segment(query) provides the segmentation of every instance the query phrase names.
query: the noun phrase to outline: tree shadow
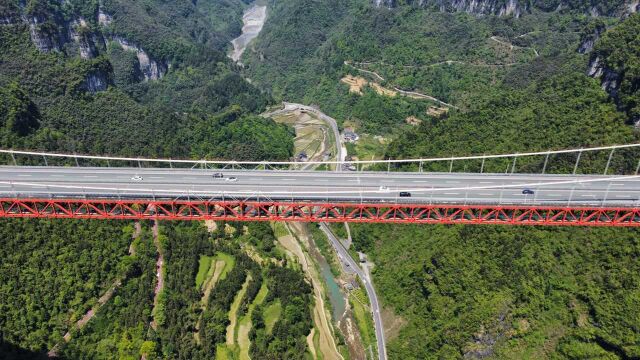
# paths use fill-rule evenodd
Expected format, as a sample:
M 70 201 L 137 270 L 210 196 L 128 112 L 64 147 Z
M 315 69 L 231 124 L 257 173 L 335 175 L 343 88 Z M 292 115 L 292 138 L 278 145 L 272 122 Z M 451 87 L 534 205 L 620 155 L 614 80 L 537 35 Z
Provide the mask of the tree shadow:
M 0 339 L 0 359 L 7 360 L 33 360 L 48 359 L 47 352 L 36 352 L 26 349 L 20 347 L 10 343 L 6 342 L 2 339 Z

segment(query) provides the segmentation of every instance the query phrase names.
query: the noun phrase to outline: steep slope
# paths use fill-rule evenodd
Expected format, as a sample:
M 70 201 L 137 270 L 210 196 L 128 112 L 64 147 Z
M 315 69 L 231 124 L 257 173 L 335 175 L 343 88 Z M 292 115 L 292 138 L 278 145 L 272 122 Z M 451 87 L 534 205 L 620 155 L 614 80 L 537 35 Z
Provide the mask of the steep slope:
M 601 0 L 597 1 L 573 0 L 492 0 L 373 0 L 373 4 L 377 7 L 395 8 L 399 6 L 408 5 L 424 8 L 434 8 L 444 12 L 460 11 L 480 15 L 491 15 L 519 17 L 537 11 L 571 11 L 580 12 L 594 16 L 622 16 L 639 11 L 638 2 L 629 0 Z
M 597 44 L 591 56 L 588 73 L 589 75 L 600 79 L 602 87 L 613 97 L 620 109 L 627 113 L 630 121 L 637 126 L 640 121 L 640 63 L 638 59 L 640 59 L 640 15 L 635 14 L 621 24 L 606 32 Z
M 248 114 L 261 109 L 271 100 L 234 72 L 234 67 L 224 54 L 226 42 L 240 30 L 232 21 L 218 30 L 200 30 L 214 27 L 208 23 L 212 18 L 233 17 L 242 11 L 242 3 L 230 1 L 211 1 L 201 8 L 190 2 L 150 2 L 145 5 L 126 1 L 109 1 L 102 3 L 78 0 L 66 3 L 44 0 L 31 0 L 22 6 L 17 0 L 2 0 L 2 8 L 6 14 L 0 28 L 0 88 L 10 96 L 0 98 L 0 113 L 5 124 L 1 147 L 54 149 L 75 152 L 164 155 L 177 157 L 233 155 L 229 153 L 193 154 L 184 139 L 192 137 L 191 129 L 201 123 L 211 123 L 209 117 L 235 105 L 232 114 L 210 131 L 218 131 L 232 120 L 244 121 Z M 273 122 L 264 124 L 268 128 L 280 128 Z M 199 136 L 216 136 L 211 132 Z
M 627 122 L 636 105 L 637 15 L 629 16 L 625 9 L 636 10 L 633 2 L 529 2 L 519 16 L 498 16 L 505 1 L 454 2 L 458 4 L 486 4 L 487 16 L 465 13 L 465 9 L 438 8 L 436 2 L 417 2 L 349 1 L 346 15 L 339 12 L 326 21 L 336 22 L 323 41 L 309 39 L 303 29 L 312 25 L 306 20 L 287 18 L 285 27 L 274 14 L 255 46 L 256 53 L 246 55 L 247 72 L 259 86 L 272 87 L 274 97 L 291 98 L 317 105 L 340 121 L 354 122 L 366 131 L 395 136 L 384 155 L 385 159 L 509 152 L 638 142 L 638 134 Z M 355 248 L 371 255 L 376 266 L 373 279 L 384 303 L 409 322 L 388 345 L 390 359 L 536 359 L 583 358 L 623 359 L 639 357 L 640 333 L 637 328 L 639 285 L 635 257 L 640 249 L 635 230 L 425 226 L 361 225 L 352 227 Z M 363 77 L 388 88 L 397 87 L 433 95 L 461 108 L 439 117 L 425 114 L 428 104 L 378 95 L 371 89 L 363 88 L 363 95 L 353 94 L 339 80 L 346 74 Z M 606 70 L 625 76 L 618 79 L 628 102 L 614 101 L 602 87 Z M 636 152 L 614 153 L 611 169 L 633 173 L 640 155 Z M 579 171 L 600 172 L 605 168 L 609 153 L 584 157 Z M 299 56 L 289 59 L 292 72 L 271 71 L 273 63 L 285 63 L 276 53 L 292 50 Z M 575 157 L 555 157 L 546 171 L 571 171 Z M 518 171 L 540 171 L 544 158 L 518 163 Z M 598 59 L 603 69 L 602 80 L 589 77 L 589 59 Z M 414 108 L 422 124 L 397 131 Z M 308 12 L 321 17 L 325 2 L 305 3 Z M 505 163 L 493 163 L 485 171 L 504 172 Z M 283 31 L 293 23 L 302 31 Z M 296 13 L 293 1 L 286 6 L 288 12 Z M 270 14 L 286 8 L 283 1 Z M 449 171 L 441 167 L 426 170 Z
M 305 2 L 283 1 L 273 4 L 269 10 L 270 18 L 254 45 L 255 51 L 246 53 L 242 62 L 247 65 L 245 71 L 255 84 L 272 93 L 277 100 L 295 101 L 318 105 L 326 112 L 341 121 L 349 120 L 367 132 L 387 134 L 401 128 L 409 117 L 425 121 L 429 118 L 426 112 L 429 106 L 441 106 L 441 103 L 405 98 L 394 98 L 365 89 L 363 96 L 349 92 L 348 87 L 339 81 L 346 75 L 359 76 L 386 88 L 420 93 L 467 111 L 478 103 L 478 98 L 494 92 L 503 82 L 524 85 L 532 80 L 549 77 L 565 70 L 558 65 L 570 62 L 586 73 L 587 59 L 578 52 L 587 53 L 604 30 L 620 21 L 617 16 L 628 16 L 611 9 L 624 8 L 632 3 L 596 2 L 593 6 L 612 7 L 601 13 L 612 15 L 603 17 L 585 16 L 582 2 L 564 3 L 562 11 L 557 9 L 557 4 L 536 3 L 537 8 L 517 19 L 507 16 L 479 16 L 458 12 L 442 12 L 425 2 L 423 8 L 398 2 L 394 9 L 377 8 L 368 1 L 353 0 L 334 5 L 331 1 Z

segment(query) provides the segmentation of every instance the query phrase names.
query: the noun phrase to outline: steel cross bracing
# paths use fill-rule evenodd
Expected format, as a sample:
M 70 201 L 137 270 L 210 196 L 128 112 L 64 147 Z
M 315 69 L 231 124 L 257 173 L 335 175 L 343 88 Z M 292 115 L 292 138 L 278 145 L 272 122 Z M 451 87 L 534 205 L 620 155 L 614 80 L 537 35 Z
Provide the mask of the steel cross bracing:
M 23 218 L 67 218 L 90 219 L 130 219 L 248 221 L 342 222 L 367 223 L 446 224 L 493 224 L 516 225 L 583 226 L 640 227 L 640 208 L 606 208 L 502 206 L 403 204 L 397 205 L 357 203 L 307 203 L 285 202 L 229 201 L 169 201 L 138 200 L 42 199 L 17 199 L 5 198 L 0 200 L 0 217 Z

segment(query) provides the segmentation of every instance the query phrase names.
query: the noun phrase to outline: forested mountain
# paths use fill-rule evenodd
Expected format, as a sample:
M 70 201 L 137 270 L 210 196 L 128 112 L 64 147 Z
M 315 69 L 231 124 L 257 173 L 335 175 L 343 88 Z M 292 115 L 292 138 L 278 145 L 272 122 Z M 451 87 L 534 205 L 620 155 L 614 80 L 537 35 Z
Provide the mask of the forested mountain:
M 512 16 L 519 17 L 537 11 L 553 11 L 580 12 L 596 16 L 615 16 L 626 15 L 638 11 L 638 3 L 630 0 L 559 0 L 373 0 L 374 6 L 392 8 L 407 5 L 423 8 L 437 9 L 441 11 L 462 11 L 475 14 L 489 14 L 501 16 Z
M 289 159 L 293 154 L 293 129 L 257 115 L 273 100 L 239 75 L 236 66 L 226 56 L 228 41 L 239 35 L 245 3 L 239 0 L 184 1 L 0 0 L 0 147 L 98 154 L 142 155 L 181 158 L 218 158 L 244 160 Z M 308 333 L 311 299 L 303 277 L 296 269 L 265 270 L 240 253 L 236 237 L 222 233 L 208 234 L 202 224 L 162 227 L 156 237 L 150 224 L 119 222 L 11 219 L 0 222 L 0 359 L 46 358 L 48 353 L 65 359 L 214 358 L 221 344 L 220 335 L 225 323 L 212 321 L 201 334 L 202 345 L 196 342 L 196 327 L 201 316 L 211 319 L 221 315 L 201 309 L 202 290 L 193 284 L 201 257 L 224 250 L 236 265 L 203 306 L 205 310 L 228 307 L 235 294 L 228 291 L 242 286 L 249 269 L 253 280 L 247 292 L 254 296 L 263 283 L 265 291 L 284 280 L 296 285 L 297 302 L 289 305 L 286 291 L 265 300 L 265 306 L 281 301 L 297 319 L 270 317 L 271 325 L 277 324 L 281 332 L 256 340 L 268 354 L 270 342 L 279 343 L 277 349 L 299 357 L 306 351 L 292 344 L 305 343 L 289 327 Z M 161 295 L 157 273 L 166 270 L 165 291 Z M 165 270 L 157 265 L 159 251 L 165 256 Z M 156 323 L 167 326 L 154 331 Z
M 205 142 L 221 141 L 217 132 L 243 128 L 211 118 L 220 112 L 231 111 L 233 121 L 254 123 L 249 114 L 263 109 L 270 99 L 240 77 L 225 54 L 228 41 L 239 34 L 244 5 L 241 1 L 171 2 L 153 1 L 142 3 L 127 1 L 70 1 L 32 0 L 22 3 L 17 0 L 3 0 L 0 4 L 1 13 L 0 32 L 0 93 L 0 114 L 4 125 L 1 131 L 2 147 L 31 148 L 102 154 L 112 153 L 182 157 L 200 156 L 233 158 L 237 154 L 243 158 L 272 158 L 263 153 L 239 152 L 224 150 L 244 146 L 244 142 L 218 144 L 218 152 L 196 152 L 191 148 L 194 128 L 208 127 L 209 132 L 196 134 Z M 291 141 L 284 138 L 276 142 L 285 148 L 276 155 L 283 159 L 291 155 Z M 271 122 L 263 122 L 266 129 L 277 131 L 278 126 Z M 251 131 L 242 133 L 243 140 L 261 134 Z
M 637 118 L 639 39 L 637 3 L 618 1 L 564 2 L 484 1 L 347 1 L 277 1 L 272 6 L 271 18 L 252 50 L 245 56 L 246 70 L 257 85 L 272 90 L 273 96 L 316 104 L 331 115 L 363 132 L 383 135 L 394 139 L 385 149 L 384 158 L 406 158 L 512 152 L 637 142 L 639 136 L 633 125 Z M 629 230 L 424 226 L 352 225 L 355 247 L 371 255 L 375 264 L 374 279 L 383 301 L 408 323 L 389 344 L 390 359 L 482 358 L 505 359 L 623 359 L 640 357 L 639 306 L 640 281 L 633 269 L 640 250 L 637 231 Z M 341 80 L 348 75 L 388 89 L 419 92 L 451 105 L 445 115 L 428 113 L 428 108 L 442 103 L 389 95 L 371 86 L 355 94 Z M 614 155 L 613 166 L 618 171 L 634 172 L 639 154 L 627 152 Z M 582 172 L 603 171 L 607 158 L 586 158 Z M 567 171 L 575 159 L 557 158 L 551 171 Z M 522 171 L 535 171 L 543 165 L 536 161 L 519 164 Z M 423 120 L 416 127 L 404 124 L 408 115 Z M 509 13 L 500 10 L 513 5 L 520 10 Z
M 283 100 L 313 105 L 361 133 L 381 139 L 379 158 L 402 158 L 512 152 L 637 142 L 640 117 L 640 18 L 637 0 L 265 0 L 268 22 L 237 65 L 226 57 L 229 41 L 240 33 L 246 0 L 68 0 L 0 0 L 0 147 L 100 154 L 266 160 L 289 159 L 294 153 L 294 129 L 257 115 L 268 106 Z M 309 282 L 278 243 L 269 224 L 172 224 L 92 222 L 57 220 L 3 220 L 0 224 L 0 358 L 41 358 L 49 351 L 68 359 L 209 359 L 214 358 L 307 359 L 315 298 Z M 637 230 L 626 229 L 365 225 L 352 226 L 353 247 L 368 254 L 375 264 L 373 279 L 385 309 L 396 315 L 398 325 L 387 339 L 389 359 L 640 359 L 640 244 Z M 640 154 L 633 151 L 617 151 L 609 171 L 634 172 Z M 608 158 L 584 155 L 580 172 L 602 171 Z M 576 158 L 557 157 L 547 170 L 566 171 Z M 539 159 L 518 163 L 520 171 L 534 171 L 541 166 Z M 240 332 L 230 324 L 243 322 L 245 349 L 239 350 Z M 503 171 L 503 163 L 488 165 L 487 171 Z

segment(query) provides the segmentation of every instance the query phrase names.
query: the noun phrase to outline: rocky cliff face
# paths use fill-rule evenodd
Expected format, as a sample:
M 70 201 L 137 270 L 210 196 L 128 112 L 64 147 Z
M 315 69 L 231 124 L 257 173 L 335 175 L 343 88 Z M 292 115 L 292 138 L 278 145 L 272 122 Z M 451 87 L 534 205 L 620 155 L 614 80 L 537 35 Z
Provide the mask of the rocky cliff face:
M 640 75 L 638 61 L 640 57 L 640 40 L 638 36 L 640 29 L 640 13 L 629 17 L 619 24 L 607 30 L 596 43 L 591 54 L 587 71 L 587 75 L 600 80 L 602 88 L 612 97 L 620 110 L 626 112 L 629 116 L 629 122 L 640 125 Z
M 109 82 L 107 75 L 103 72 L 95 71 L 88 74 L 83 85 L 84 89 L 92 93 L 94 93 L 106 90 Z
M 113 34 L 109 34 L 113 17 L 99 7 L 94 19 L 88 19 L 71 14 L 66 14 L 59 8 L 54 7 L 46 12 L 28 13 L 26 9 L 17 7 L 10 13 L 0 15 L 0 26 L 18 26 L 23 24 L 27 26 L 33 45 L 42 53 L 60 52 L 70 56 L 77 56 L 88 60 L 107 54 L 107 42 L 112 41 L 116 43 L 124 50 L 134 52 L 138 60 L 139 71 L 145 81 L 161 79 L 168 70 L 168 65 L 153 57 L 139 45 L 123 37 Z M 106 90 L 111 75 L 102 71 L 92 71 L 86 78 L 82 88 L 93 93 Z
M 137 45 L 119 36 L 113 37 L 113 41 L 117 42 L 124 50 L 135 52 L 138 60 L 140 72 L 144 75 L 145 81 L 152 80 L 157 80 L 163 77 L 167 70 L 167 66 L 161 62 L 151 58 L 147 52 Z
M 636 12 L 640 11 L 640 0 L 620 0 L 619 6 L 608 0 L 595 0 L 590 2 L 589 5 L 573 5 L 573 3 L 566 0 L 460 0 L 407 0 L 402 2 L 414 6 L 422 7 L 426 8 L 431 7 L 443 12 L 465 12 L 478 15 L 487 15 L 510 16 L 519 17 L 534 8 L 543 11 L 565 11 L 572 10 L 579 11 L 592 16 L 618 16 L 623 17 Z M 372 0 L 374 6 L 392 8 L 399 6 L 398 0 Z
M 587 74 L 592 77 L 596 78 L 601 79 L 601 85 L 604 90 L 611 95 L 614 99 L 617 98 L 617 93 L 620 86 L 620 75 L 616 71 L 609 69 L 604 66 L 603 62 L 599 56 L 594 56 L 590 61 L 588 68 Z
M 517 0 L 428 0 L 409 0 L 408 3 L 414 6 L 423 7 L 433 7 L 438 9 L 442 12 L 451 12 L 458 11 L 476 14 L 492 14 L 502 16 L 512 15 L 518 17 L 526 7 L 519 4 Z M 399 5 L 396 0 L 373 0 L 374 6 L 379 7 L 393 8 Z

